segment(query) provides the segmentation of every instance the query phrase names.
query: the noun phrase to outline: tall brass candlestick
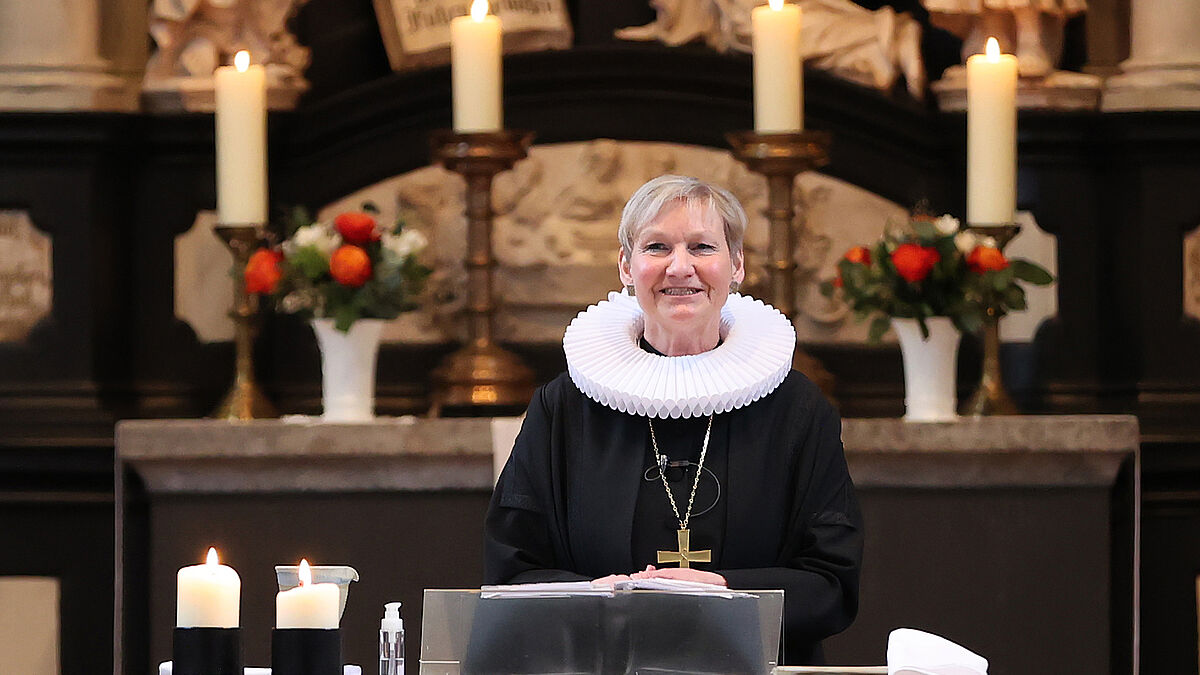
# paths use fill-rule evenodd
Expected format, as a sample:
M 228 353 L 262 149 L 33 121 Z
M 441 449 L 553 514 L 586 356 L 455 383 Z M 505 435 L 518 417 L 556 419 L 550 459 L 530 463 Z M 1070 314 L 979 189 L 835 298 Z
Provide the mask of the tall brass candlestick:
M 995 307 L 987 307 L 982 333 L 984 350 L 980 384 L 963 408 L 963 415 L 981 416 L 1018 414 L 1018 408 L 1004 387 L 1000 359 L 999 322 L 1003 314 Z M 968 225 L 967 229 L 977 234 L 992 237 L 1001 251 L 1020 232 L 1020 226 L 1015 224 L 997 224 L 995 225 Z
M 828 163 L 828 149 L 831 139 L 827 132 L 809 131 L 790 133 L 761 133 L 750 131 L 738 131 L 726 135 L 734 156 L 751 170 L 765 176 L 768 182 L 768 205 L 765 212 L 769 225 L 769 251 L 770 303 L 785 314 L 795 325 L 796 313 L 795 275 L 796 271 L 793 189 L 796 176 L 803 172 L 813 170 Z M 815 357 L 808 355 L 798 343 L 792 364 L 817 384 L 828 397 L 832 398 L 836 380 Z
M 465 200 L 468 223 L 468 249 L 465 264 L 468 274 L 468 307 L 469 337 L 467 344 L 447 357 L 433 372 L 434 388 L 432 414 L 437 415 L 444 406 L 514 406 L 527 404 L 534 390 L 533 372 L 514 354 L 494 343 L 494 313 L 493 270 L 495 263 L 492 251 L 492 183 L 495 175 L 510 168 L 526 155 L 533 136 L 532 132 L 503 130 L 498 132 L 458 133 L 447 131 L 434 132 L 432 139 L 433 158 L 450 170 L 462 175 L 466 182 Z
M 217 419 L 240 420 L 277 417 L 278 413 L 261 390 L 255 379 L 253 361 L 253 342 L 258 330 L 258 296 L 247 293 L 242 275 L 252 252 L 265 238 L 263 226 L 239 226 L 219 225 L 214 228 L 215 233 L 232 252 L 237 271 L 234 287 L 234 302 L 229 314 L 235 323 L 235 377 L 230 389 L 210 416 Z

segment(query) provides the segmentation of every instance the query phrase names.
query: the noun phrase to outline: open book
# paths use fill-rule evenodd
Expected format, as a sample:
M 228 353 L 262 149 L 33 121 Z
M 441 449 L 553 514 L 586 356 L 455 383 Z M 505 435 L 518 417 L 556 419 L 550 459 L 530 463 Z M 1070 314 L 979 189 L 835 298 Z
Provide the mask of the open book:
M 698 582 L 661 578 L 635 579 L 618 581 L 611 584 L 596 584 L 590 581 L 537 583 L 508 585 L 488 586 L 481 587 L 481 597 L 485 599 L 511 597 L 518 598 L 592 596 L 610 597 L 618 590 L 649 590 L 681 594 L 729 598 L 754 596 L 747 593 L 732 591 L 723 586 Z

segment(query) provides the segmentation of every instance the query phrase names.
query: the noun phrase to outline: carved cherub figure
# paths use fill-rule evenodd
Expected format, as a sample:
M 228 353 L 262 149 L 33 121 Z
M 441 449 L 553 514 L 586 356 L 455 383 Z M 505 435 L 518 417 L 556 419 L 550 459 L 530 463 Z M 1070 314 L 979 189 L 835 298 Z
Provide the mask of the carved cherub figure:
M 801 44 L 803 58 L 817 67 L 858 83 L 885 91 L 893 87 L 900 74 L 905 76 L 907 89 L 917 99 L 924 97 L 925 73 L 920 50 L 921 26 L 911 17 L 886 6 L 873 12 L 848 0 L 797 0 L 803 12 Z M 751 10 L 767 0 L 651 0 L 651 5 L 657 12 L 655 21 L 647 25 L 617 30 L 616 37 L 632 40 L 659 40 L 668 45 L 678 45 L 701 40 L 717 51 L 751 51 Z
M 962 58 L 965 63 L 967 56 L 984 52 L 987 37 L 996 37 L 1002 50 L 1017 55 L 1019 74 L 1024 77 L 1042 77 L 1052 73 L 1061 58 L 1064 26 L 1066 18 L 1087 11 L 1086 0 L 922 0 L 922 4 L 929 10 L 932 23 L 963 38 Z

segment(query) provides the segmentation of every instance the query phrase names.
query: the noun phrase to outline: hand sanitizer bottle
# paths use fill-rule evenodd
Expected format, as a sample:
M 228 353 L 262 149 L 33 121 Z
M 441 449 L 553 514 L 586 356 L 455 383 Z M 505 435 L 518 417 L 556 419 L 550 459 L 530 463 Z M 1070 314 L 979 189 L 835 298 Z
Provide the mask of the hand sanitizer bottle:
M 404 675 L 404 634 L 403 621 L 400 616 L 401 603 L 397 602 L 385 603 L 385 614 L 381 622 L 380 637 L 380 675 Z

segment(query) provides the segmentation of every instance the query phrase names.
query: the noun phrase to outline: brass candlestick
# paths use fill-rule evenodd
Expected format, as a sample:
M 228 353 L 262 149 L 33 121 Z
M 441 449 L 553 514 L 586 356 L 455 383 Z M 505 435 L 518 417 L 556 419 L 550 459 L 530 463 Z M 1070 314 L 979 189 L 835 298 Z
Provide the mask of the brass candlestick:
M 1014 415 L 1020 411 L 1004 387 L 1000 359 L 999 322 L 1003 315 L 998 307 L 987 307 L 982 332 L 984 350 L 980 384 L 963 408 L 963 414 L 973 416 Z M 968 225 L 966 229 L 977 234 L 993 238 L 1001 251 L 1020 231 L 1020 225 L 1018 224 Z
M 752 131 L 729 132 L 726 137 L 732 148 L 734 156 L 751 170 L 765 176 L 768 182 L 768 205 L 765 213 L 770 227 L 769 252 L 770 303 L 785 314 L 796 325 L 795 273 L 797 266 L 794 258 L 796 234 L 794 227 L 793 187 L 796 176 L 803 172 L 813 170 L 828 163 L 828 150 L 831 138 L 827 132 L 807 131 L 792 133 L 760 133 Z M 832 398 L 836 380 L 817 358 L 810 356 L 798 343 L 792 365 L 814 381 L 827 396 Z
M 435 132 L 431 138 L 433 158 L 448 169 L 462 175 L 466 183 L 465 201 L 468 224 L 468 248 L 465 264 L 468 274 L 468 301 L 469 340 L 463 347 L 446 357 L 433 373 L 434 390 L 431 414 L 438 415 L 444 406 L 511 406 L 528 404 L 534 389 L 534 373 L 514 354 L 498 346 L 493 339 L 494 302 L 493 285 L 492 220 L 492 183 L 495 175 L 510 168 L 526 155 L 533 136 L 532 132 L 503 130 L 495 132 L 473 133 Z
M 243 276 L 246 265 L 253 251 L 266 237 L 262 225 L 244 226 L 219 225 L 214 228 L 215 233 L 232 252 L 237 272 L 234 285 L 234 302 L 229 314 L 235 324 L 235 377 L 230 389 L 210 417 L 231 420 L 243 420 L 278 417 L 278 413 L 263 393 L 255 379 L 253 361 L 253 343 L 258 330 L 258 297 L 246 292 Z

